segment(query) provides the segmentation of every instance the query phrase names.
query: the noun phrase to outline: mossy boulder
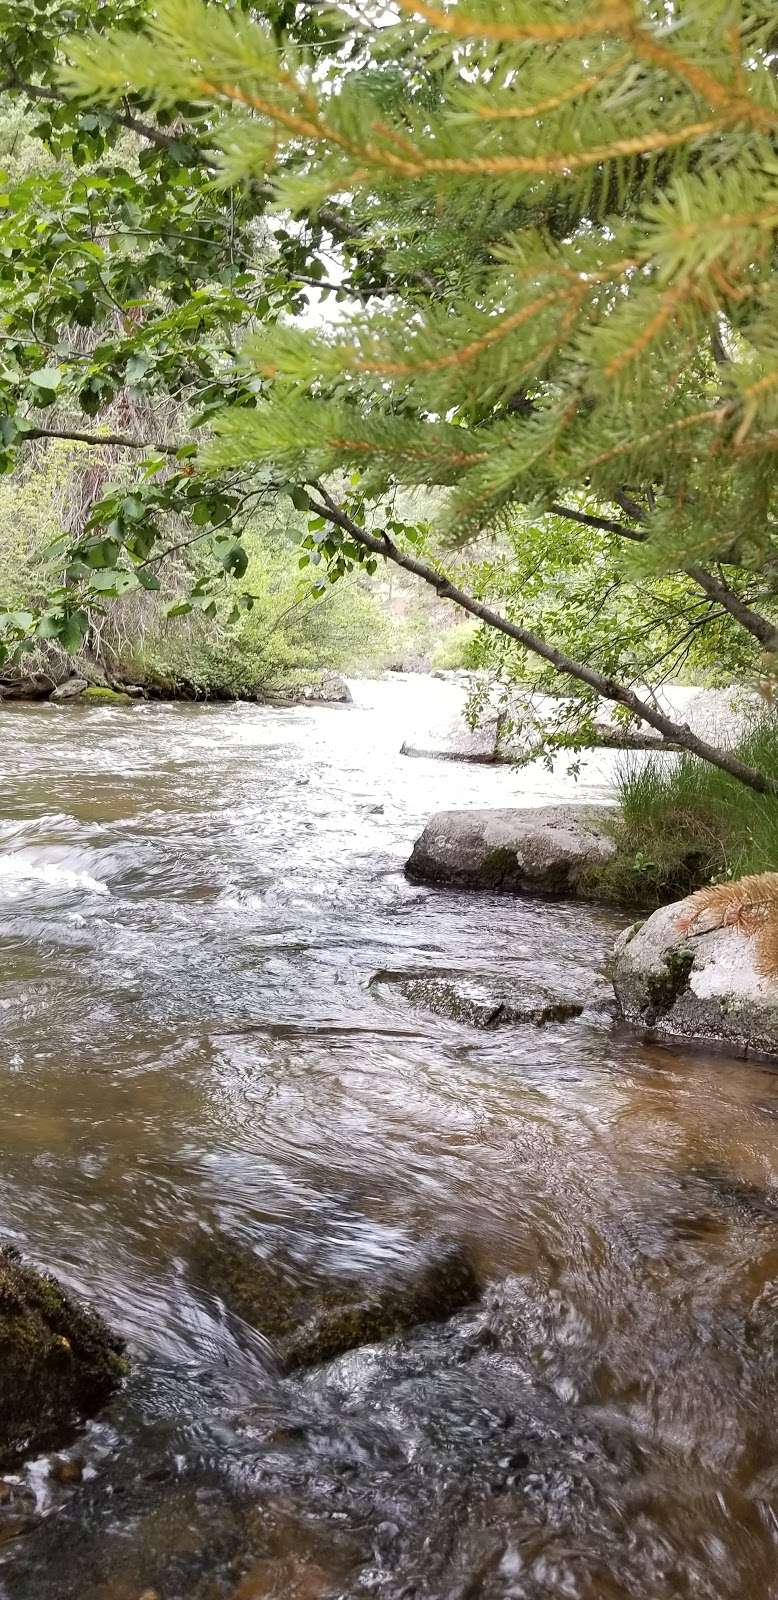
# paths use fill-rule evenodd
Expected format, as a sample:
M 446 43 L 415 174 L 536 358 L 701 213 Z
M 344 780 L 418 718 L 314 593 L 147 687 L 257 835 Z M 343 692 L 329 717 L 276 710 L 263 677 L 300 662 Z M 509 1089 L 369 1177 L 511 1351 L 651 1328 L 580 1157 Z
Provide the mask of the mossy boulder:
M 132 698 L 127 694 L 105 686 L 97 685 L 90 685 L 79 695 L 79 702 L 91 705 L 132 705 Z
M 418 1247 L 409 1257 L 365 1280 L 337 1274 L 305 1279 L 280 1258 L 263 1256 L 218 1231 L 201 1234 L 191 1252 L 191 1271 L 198 1285 L 221 1298 L 229 1309 L 262 1333 L 271 1343 L 287 1371 L 329 1361 L 358 1346 L 381 1341 L 418 1324 L 443 1320 L 479 1298 L 479 1285 L 467 1251 L 451 1240 L 431 1240 Z
M 53 1278 L 25 1265 L 13 1246 L 0 1247 L 0 1466 L 5 1467 L 23 1455 L 57 1446 L 66 1440 L 79 1419 L 98 1410 L 116 1389 L 124 1373 L 123 1343 L 94 1311 L 82 1305 Z
M 50 697 L 53 702 L 61 704 L 88 705 L 132 705 L 132 697 L 128 694 L 111 688 L 105 685 L 91 684 L 84 679 L 73 677 L 66 681 L 53 691 Z

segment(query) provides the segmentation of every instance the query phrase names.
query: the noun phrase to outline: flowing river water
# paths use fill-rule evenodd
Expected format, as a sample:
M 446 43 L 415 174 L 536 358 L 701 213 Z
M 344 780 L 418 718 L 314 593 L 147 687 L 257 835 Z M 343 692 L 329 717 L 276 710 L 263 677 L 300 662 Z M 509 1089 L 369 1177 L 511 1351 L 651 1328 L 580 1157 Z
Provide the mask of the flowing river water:
M 28 1467 L 40 1514 L 0 1554 L 2 1600 L 507 1600 L 765 1600 L 778 1595 L 778 1082 L 769 1068 L 643 1043 L 594 1007 L 574 1022 L 483 1031 L 414 1009 L 395 987 L 370 984 L 376 972 L 490 974 L 511 982 L 592 985 L 624 917 L 597 909 L 414 887 L 401 871 L 415 836 L 434 809 L 602 796 L 609 766 L 590 761 L 577 790 L 565 776 L 401 759 L 398 746 L 422 711 L 445 708 L 446 686 L 401 679 L 357 686 L 352 709 L 146 706 L 126 710 L 0 709 L 0 1017 L 0 1232 L 92 1301 L 128 1340 L 132 1365 L 124 1392 L 82 1435 L 83 1483 L 55 1485 L 43 1460 Z M 468 1247 L 485 1290 L 478 1305 L 298 1376 L 284 1376 L 268 1344 L 192 1271 L 194 1241 L 217 1228 L 261 1255 L 281 1251 L 291 1278 L 370 1275 L 437 1235 Z

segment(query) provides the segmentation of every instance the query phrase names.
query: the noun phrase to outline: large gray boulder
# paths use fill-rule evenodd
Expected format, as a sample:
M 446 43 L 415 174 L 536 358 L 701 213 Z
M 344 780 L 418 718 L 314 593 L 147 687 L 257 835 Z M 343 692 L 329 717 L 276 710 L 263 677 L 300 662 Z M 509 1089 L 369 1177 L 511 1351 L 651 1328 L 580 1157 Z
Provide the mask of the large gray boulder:
M 339 673 L 332 671 L 325 671 L 318 679 L 304 686 L 301 692 L 302 700 L 326 704 L 353 704 L 353 697 L 346 679 Z
M 611 966 L 611 976 L 622 1016 L 630 1023 L 657 1033 L 722 1046 L 736 1055 L 778 1056 L 778 981 L 761 976 L 756 967 L 753 941 L 734 926 L 683 933 L 677 928 L 688 902 L 684 900 L 660 908 L 647 921 L 626 931 L 618 941 Z
M 511 747 L 505 750 L 500 743 L 500 723 L 498 718 L 489 716 L 472 729 L 461 715 L 443 730 L 425 732 L 415 740 L 402 742 L 400 754 L 406 757 L 444 761 L 456 761 L 475 764 L 510 764 L 517 759 L 519 751 Z
M 434 815 L 415 844 L 405 872 L 412 878 L 469 888 L 535 895 L 574 895 L 581 889 L 586 875 L 609 861 L 617 851 L 610 827 L 614 814 L 612 808 L 580 805 L 562 805 L 528 809 L 451 810 Z
M 67 679 L 56 687 L 51 693 L 50 698 L 55 703 L 66 703 L 79 699 L 89 687 L 89 683 L 85 678 L 74 676 Z

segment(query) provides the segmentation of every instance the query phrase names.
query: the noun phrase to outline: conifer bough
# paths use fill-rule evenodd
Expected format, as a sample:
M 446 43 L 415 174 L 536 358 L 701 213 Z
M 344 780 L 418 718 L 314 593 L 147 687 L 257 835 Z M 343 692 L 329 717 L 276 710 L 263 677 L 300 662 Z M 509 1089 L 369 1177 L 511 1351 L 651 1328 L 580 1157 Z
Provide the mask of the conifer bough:
M 774 7 L 756 0 L 691 0 L 659 7 L 641 0 L 467 0 L 447 6 L 399 0 L 394 13 L 334 9 L 331 37 L 311 49 L 247 7 L 160 0 L 124 31 L 74 40 L 56 90 L 166 130 L 218 165 L 227 195 L 271 194 L 271 210 L 309 220 L 327 214 L 346 263 L 344 282 L 355 290 L 338 320 L 315 336 L 286 319 L 262 321 L 245 345 L 238 371 L 244 385 L 212 421 L 215 435 L 194 463 L 197 476 L 260 470 L 296 486 L 322 484 L 316 511 L 332 535 L 312 541 L 329 578 L 387 557 L 575 681 L 755 788 L 774 794 L 774 783 L 665 717 L 618 672 L 602 671 L 450 581 L 446 549 L 495 529 L 521 547 L 522 527 L 548 527 L 552 569 L 555 518 L 571 519 L 607 538 L 626 585 L 678 574 L 687 590 L 767 653 L 775 652 L 776 456 L 778 449 L 778 321 L 775 268 L 778 221 L 778 88 Z M 411 540 L 366 533 L 363 511 L 414 485 L 439 492 L 447 510 L 430 540 L 434 559 L 419 561 Z M 345 473 L 359 484 L 340 505 L 332 492 Z

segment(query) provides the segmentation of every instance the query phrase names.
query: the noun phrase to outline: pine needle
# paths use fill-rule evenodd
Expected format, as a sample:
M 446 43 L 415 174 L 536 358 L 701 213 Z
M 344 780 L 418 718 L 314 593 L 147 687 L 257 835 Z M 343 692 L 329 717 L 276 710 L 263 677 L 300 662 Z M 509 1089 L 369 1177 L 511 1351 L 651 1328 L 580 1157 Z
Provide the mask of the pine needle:
M 697 928 L 697 932 L 708 931 L 725 926 L 736 926 L 744 935 L 756 937 L 760 972 L 769 973 L 778 972 L 778 872 L 766 872 L 759 874 L 752 874 L 730 883 L 714 885 L 696 892 L 689 898 L 685 912 L 676 920 L 679 932 L 688 933 L 704 915 L 705 928 Z
M 757 969 L 761 975 L 768 977 L 775 977 L 778 973 L 778 909 L 774 905 L 763 924 L 756 941 Z

